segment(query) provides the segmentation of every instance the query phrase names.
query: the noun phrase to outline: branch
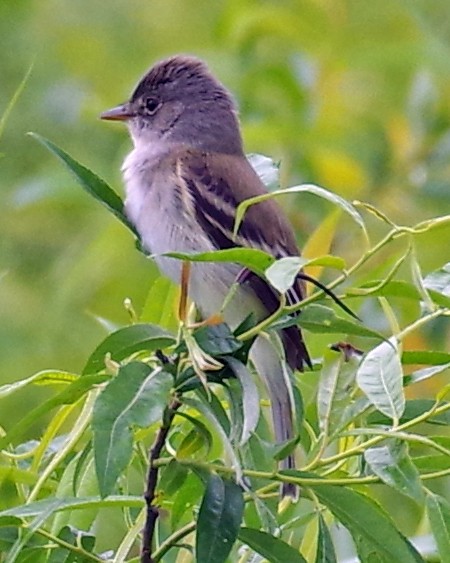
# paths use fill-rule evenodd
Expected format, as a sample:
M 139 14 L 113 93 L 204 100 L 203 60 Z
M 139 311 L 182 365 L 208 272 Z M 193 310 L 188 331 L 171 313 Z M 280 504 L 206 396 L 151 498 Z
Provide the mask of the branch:
M 181 407 L 181 403 L 176 397 L 166 409 L 163 415 L 162 423 L 157 433 L 149 454 L 149 470 L 147 478 L 147 485 L 144 497 L 147 505 L 147 512 L 143 535 L 141 554 L 141 563 L 156 563 L 151 554 L 152 546 L 156 523 L 159 513 L 159 509 L 155 504 L 156 490 L 158 479 L 159 468 L 155 463 L 158 459 L 164 446 L 173 420 L 177 410 Z

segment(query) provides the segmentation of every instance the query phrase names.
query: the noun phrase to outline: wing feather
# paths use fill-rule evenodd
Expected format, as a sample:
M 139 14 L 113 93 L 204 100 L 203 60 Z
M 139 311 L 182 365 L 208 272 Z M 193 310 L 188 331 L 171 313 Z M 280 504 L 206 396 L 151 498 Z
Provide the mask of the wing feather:
M 237 206 L 243 200 L 266 192 L 264 185 L 246 160 L 233 156 L 220 155 L 220 160 L 213 154 L 185 151 L 177 164 L 178 172 L 194 203 L 196 218 L 213 245 L 218 249 L 241 247 L 259 248 L 277 257 L 299 255 L 292 231 L 278 205 L 271 199 L 251 206 L 244 217 L 236 238 L 232 234 Z M 294 369 L 303 369 L 306 365 L 311 366 L 311 361 L 300 331 L 296 325 L 280 331 L 289 365 Z M 260 299 L 269 314 L 273 313 L 279 305 L 279 295 L 267 282 L 255 274 L 251 272 L 244 281 Z M 290 305 L 296 303 L 303 299 L 304 289 L 302 281 L 298 279 L 286 296 Z M 233 191 L 229 186 L 233 181 Z

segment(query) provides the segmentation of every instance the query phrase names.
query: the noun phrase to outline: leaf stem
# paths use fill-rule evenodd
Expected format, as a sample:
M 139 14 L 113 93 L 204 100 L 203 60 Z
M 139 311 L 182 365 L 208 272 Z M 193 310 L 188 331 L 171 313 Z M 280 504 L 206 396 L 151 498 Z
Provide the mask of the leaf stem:
M 349 457 L 360 454 L 366 449 L 386 439 L 386 434 L 378 435 L 346 451 L 341 452 L 332 456 L 318 460 L 314 466 L 316 468 L 332 464 Z M 437 403 L 431 408 L 417 417 L 406 422 L 396 427 L 395 432 L 397 433 L 400 431 L 405 430 L 425 421 L 432 416 L 443 413 L 450 409 L 450 402 L 438 408 Z M 314 467 L 308 467 L 309 470 Z
M 159 562 L 166 553 L 177 543 L 182 539 L 194 531 L 196 527 L 196 522 L 191 522 L 176 531 L 165 539 L 160 545 L 158 549 L 153 553 L 152 557 L 153 562 L 155 563 Z

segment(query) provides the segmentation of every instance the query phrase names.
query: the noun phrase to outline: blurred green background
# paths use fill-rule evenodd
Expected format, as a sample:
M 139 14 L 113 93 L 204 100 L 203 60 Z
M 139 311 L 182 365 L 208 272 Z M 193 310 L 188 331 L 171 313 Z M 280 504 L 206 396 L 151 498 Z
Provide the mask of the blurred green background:
M 31 130 L 46 136 L 122 191 L 119 166 L 130 145 L 125 128 L 98 121 L 99 112 L 126 99 L 143 73 L 160 57 L 180 52 L 192 53 L 205 59 L 238 100 L 247 152 L 260 152 L 282 161 L 283 186 L 312 181 L 348 198 L 369 201 L 397 222 L 408 224 L 450 212 L 450 6 L 447 0 L 375 0 L 367 3 L 360 0 L 109 0 L 0 0 L 0 117 L 33 62 L 32 73 L 10 114 L 0 139 L 2 214 L 0 224 L 0 383 L 11 382 L 50 367 L 78 371 L 109 326 L 127 323 L 129 318 L 122 301 L 129 296 L 139 312 L 156 271 L 153 265 L 136 251 L 128 232 L 80 189 L 61 164 L 26 133 Z M 301 245 L 332 208 L 309 195 L 289 199 L 289 212 Z M 450 231 L 447 227 L 417 241 L 424 274 L 450 260 Z M 8 428 L 41 398 L 37 390 L 3 401 L 0 424 Z M 333 251 L 352 254 L 352 228 L 344 221 Z M 441 347 L 446 337 L 437 335 Z

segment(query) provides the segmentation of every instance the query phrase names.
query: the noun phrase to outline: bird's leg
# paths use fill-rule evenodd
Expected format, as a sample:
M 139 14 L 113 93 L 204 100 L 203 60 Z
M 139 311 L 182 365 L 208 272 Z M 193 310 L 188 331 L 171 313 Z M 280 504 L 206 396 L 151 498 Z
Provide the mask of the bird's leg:
M 188 293 L 189 283 L 191 268 L 191 263 L 187 261 L 182 261 L 181 277 L 181 281 L 180 285 L 181 287 L 181 291 L 178 312 L 179 319 L 185 326 L 187 319 L 187 309 Z
M 207 318 L 199 322 L 188 322 L 189 318 L 188 302 L 189 286 L 191 267 L 191 263 L 187 261 L 183 261 L 182 263 L 180 287 L 181 287 L 180 299 L 179 303 L 178 312 L 179 319 L 183 325 L 191 329 L 198 328 L 202 326 L 213 325 L 219 324 L 223 322 L 223 318 L 220 313 L 214 314 Z

